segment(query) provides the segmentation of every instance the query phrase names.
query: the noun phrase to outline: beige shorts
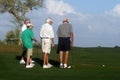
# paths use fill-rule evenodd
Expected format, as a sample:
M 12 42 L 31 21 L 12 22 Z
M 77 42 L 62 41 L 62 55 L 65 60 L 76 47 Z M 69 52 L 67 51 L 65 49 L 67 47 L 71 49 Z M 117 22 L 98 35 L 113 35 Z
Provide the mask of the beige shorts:
M 51 48 L 51 39 L 42 39 L 42 49 L 43 53 L 47 53 L 50 54 Z
M 27 49 L 27 56 L 32 56 L 33 52 L 33 49 L 31 48 L 29 49 Z

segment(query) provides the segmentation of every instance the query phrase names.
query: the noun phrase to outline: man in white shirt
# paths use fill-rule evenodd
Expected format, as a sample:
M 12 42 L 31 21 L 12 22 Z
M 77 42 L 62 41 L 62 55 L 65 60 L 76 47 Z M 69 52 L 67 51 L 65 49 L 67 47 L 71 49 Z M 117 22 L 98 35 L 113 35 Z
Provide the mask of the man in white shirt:
M 52 66 L 49 62 L 48 55 L 50 54 L 51 48 L 51 43 L 53 47 L 54 45 L 54 34 L 52 26 L 53 21 L 51 20 L 53 19 L 48 18 L 46 21 L 46 23 L 42 25 L 41 29 L 40 30 L 40 36 L 42 43 L 42 51 L 44 56 L 43 63 L 43 68 L 51 68 Z

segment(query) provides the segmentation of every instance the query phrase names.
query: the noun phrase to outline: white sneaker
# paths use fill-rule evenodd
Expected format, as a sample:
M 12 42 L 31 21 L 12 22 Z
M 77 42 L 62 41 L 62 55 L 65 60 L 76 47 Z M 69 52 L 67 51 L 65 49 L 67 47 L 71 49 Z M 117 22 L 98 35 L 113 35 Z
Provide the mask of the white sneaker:
M 25 64 L 25 62 L 22 58 L 20 61 L 20 64 Z
M 46 68 L 51 68 L 47 65 L 43 65 L 44 70 Z
M 52 66 L 54 66 L 49 63 L 47 65 L 50 69 Z
M 36 61 L 33 60 L 30 62 L 34 63 Z
M 71 66 L 67 66 L 65 67 L 64 65 L 64 68 L 71 68 Z
M 33 68 L 35 66 L 30 65 L 26 65 L 26 68 Z
M 64 67 L 63 63 L 60 63 L 59 67 L 61 68 L 65 68 Z
M 35 66 L 35 64 L 31 63 L 30 64 L 31 66 Z

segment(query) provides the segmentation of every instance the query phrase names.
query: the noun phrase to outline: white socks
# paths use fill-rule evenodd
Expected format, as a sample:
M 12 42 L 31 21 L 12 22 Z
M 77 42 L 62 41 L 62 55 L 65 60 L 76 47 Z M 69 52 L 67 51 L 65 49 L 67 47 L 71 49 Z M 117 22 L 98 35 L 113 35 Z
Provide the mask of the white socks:
M 63 63 L 60 63 L 60 66 L 63 66 Z M 64 67 L 67 67 L 67 64 L 64 64 Z
M 64 63 L 60 63 L 61 67 L 63 64 Z

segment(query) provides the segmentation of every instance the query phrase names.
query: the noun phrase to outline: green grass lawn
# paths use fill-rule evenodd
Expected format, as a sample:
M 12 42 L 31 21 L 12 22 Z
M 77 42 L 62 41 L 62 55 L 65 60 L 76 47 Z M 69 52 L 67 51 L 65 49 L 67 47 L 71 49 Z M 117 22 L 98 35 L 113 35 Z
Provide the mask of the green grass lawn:
M 58 54 L 56 54 L 56 48 L 52 49 L 52 51 L 50 55 L 50 62 L 55 66 L 49 69 L 43 69 L 42 66 L 42 56 L 41 49 L 39 48 L 35 48 L 34 51 L 33 59 L 35 60 L 35 67 L 31 69 L 26 69 L 24 65 L 19 64 L 20 57 L 21 53 L 21 49 L 22 50 L 20 46 L 10 46 L 12 45 L 6 46 L 2 45 L 1 47 L 0 45 L 0 80 L 119 80 L 120 78 L 120 48 L 72 48 L 69 59 L 69 65 L 73 66 L 72 67 L 71 69 L 62 69 L 58 68 Z M 105 65 L 105 67 L 101 66 L 104 65 Z

